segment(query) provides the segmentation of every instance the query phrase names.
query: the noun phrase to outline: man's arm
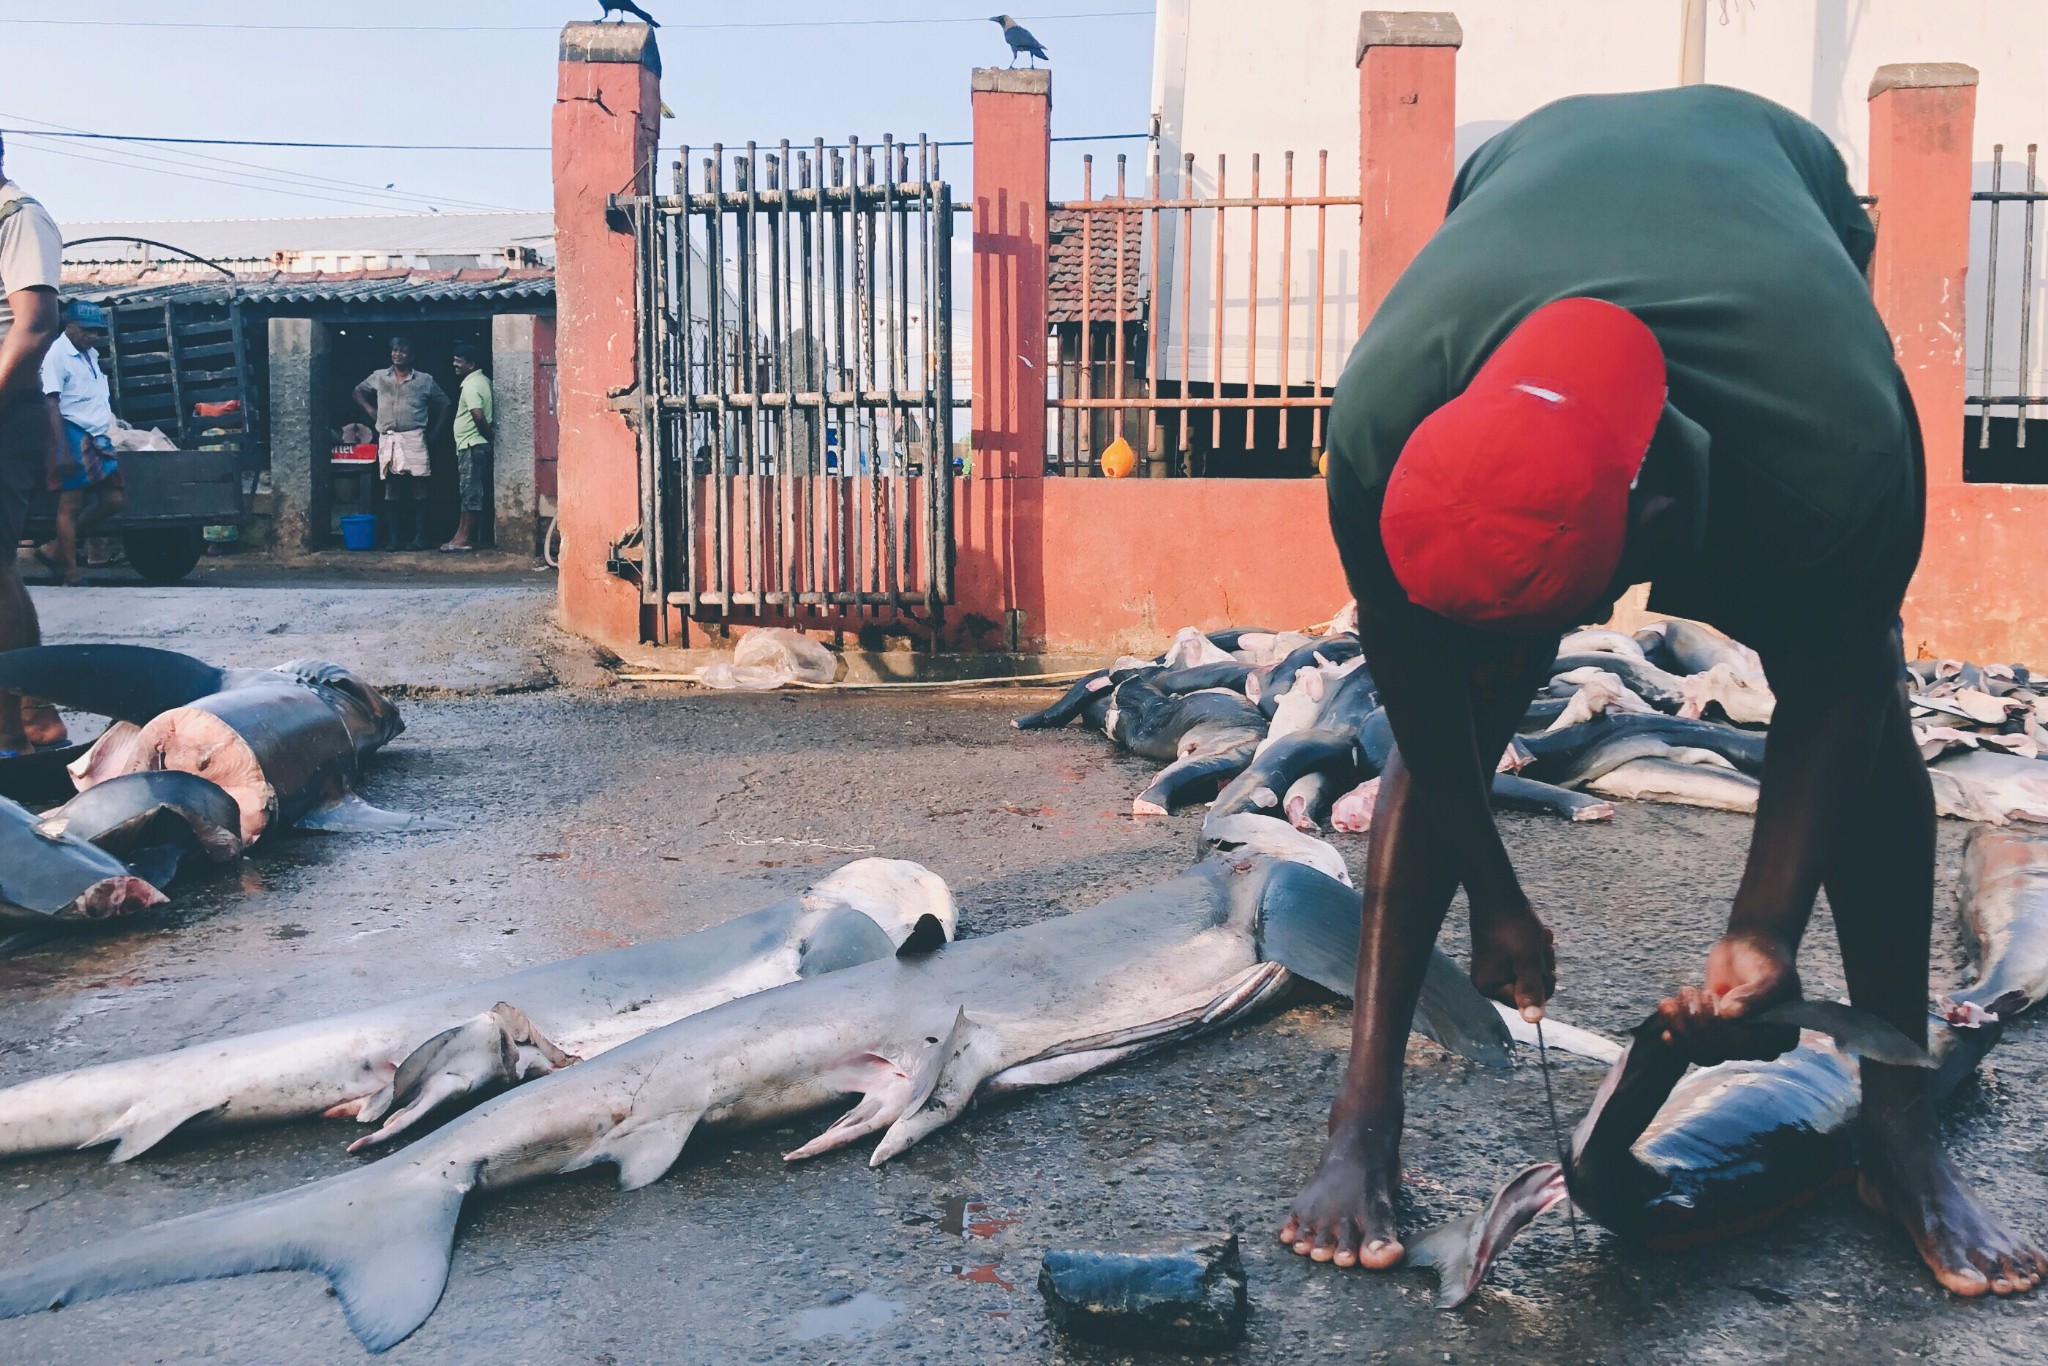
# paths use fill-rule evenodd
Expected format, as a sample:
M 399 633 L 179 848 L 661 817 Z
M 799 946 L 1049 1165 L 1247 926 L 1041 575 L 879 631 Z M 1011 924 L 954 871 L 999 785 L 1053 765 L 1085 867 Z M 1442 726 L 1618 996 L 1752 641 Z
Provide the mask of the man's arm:
M 429 397 L 431 415 L 428 430 L 428 440 L 435 440 L 451 420 L 452 406 L 444 391 L 439 390 L 438 385 Z
M 57 292 L 41 285 L 13 291 L 6 298 L 13 315 L 13 325 L 0 344 L 0 403 L 42 392 L 41 367 L 45 353 L 60 331 Z
M 1668 1038 L 1684 1043 L 1697 1061 L 1710 1062 L 1738 1056 L 1773 1056 L 1796 1043 L 1794 1031 L 1729 1030 L 1727 1023 L 1801 994 L 1795 959 L 1818 894 L 1826 854 L 1852 801 L 1869 777 L 1888 708 L 1897 707 L 1897 662 L 1887 633 L 1874 627 L 1849 637 L 1824 633 L 1764 650 L 1767 671 L 1777 698 L 1749 854 L 1725 934 L 1710 955 L 1704 988 L 1686 988 L 1660 1005 Z
M 376 391 L 370 380 L 366 380 L 354 388 L 352 396 L 358 407 L 371 421 L 374 427 L 377 416 Z
M 1556 654 L 1554 640 L 1517 641 L 1460 631 L 1408 607 L 1369 607 L 1361 602 L 1360 636 L 1408 772 L 1408 787 L 1427 818 L 1429 833 L 1466 889 L 1474 928 L 1473 982 L 1487 995 L 1536 1013 L 1554 990 L 1555 972 L 1549 934 L 1535 916 L 1502 843 L 1492 815 L 1490 789 L 1499 753 L 1482 753 L 1482 731 L 1488 744 L 1503 743 Z

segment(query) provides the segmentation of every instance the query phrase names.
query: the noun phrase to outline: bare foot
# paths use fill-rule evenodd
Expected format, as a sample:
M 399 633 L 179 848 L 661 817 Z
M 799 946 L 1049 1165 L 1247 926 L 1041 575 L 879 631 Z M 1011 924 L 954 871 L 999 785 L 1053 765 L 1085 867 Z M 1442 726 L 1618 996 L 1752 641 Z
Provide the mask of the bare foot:
M 1960 1296 L 2009 1295 L 2031 1291 L 2048 1272 L 2048 1258 L 2029 1240 L 2013 1232 L 1982 1205 L 1940 1147 L 1931 1127 L 1893 1120 L 1890 1124 L 1867 1120 L 1859 1192 L 1869 1208 L 1903 1226 L 1940 1284 Z
M 66 726 L 53 704 L 23 697 L 20 710 L 22 728 L 27 741 L 39 747 L 62 745 L 68 741 Z
M 1345 1268 L 1361 1265 L 1373 1270 L 1390 1269 L 1402 1260 L 1405 1250 L 1398 1238 L 1393 1207 L 1394 1182 L 1398 1179 L 1398 1153 L 1368 1154 L 1373 1140 L 1339 1131 L 1331 1134 L 1318 1169 L 1305 1190 L 1296 1199 L 1278 1237 L 1297 1254 Z M 1391 1129 L 1399 1133 L 1398 1120 Z

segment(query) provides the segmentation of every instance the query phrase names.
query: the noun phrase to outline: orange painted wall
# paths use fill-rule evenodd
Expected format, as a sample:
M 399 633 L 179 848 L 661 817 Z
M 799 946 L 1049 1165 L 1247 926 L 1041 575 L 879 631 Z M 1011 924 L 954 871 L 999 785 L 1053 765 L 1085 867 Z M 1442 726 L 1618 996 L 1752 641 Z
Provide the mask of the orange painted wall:
M 2036 669 L 2048 668 L 2048 485 L 1954 484 L 1930 485 L 1926 546 L 1904 607 L 1907 653 L 1995 662 L 2020 662 Z
M 1321 480 L 1114 480 L 1060 478 L 1043 480 L 1045 540 L 1040 608 L 1027 614 L 1026 631 L 1051 652 L 1154 652 L 1180 627 L 1264 626 L 1284 630 L 1326 620 L 1349 596 L 1329 528 L 1325 486 Z
M 609 230 L 604 209 L 611 193 L 648 193 L 659 119 L 660 79 L 649 36 L 646 60 L 620 60 L 616 55 L 561 61 L 553 122 L 553 166 L 556 243 L 558 419 L 558 519 L 563 540 L 558 591 L 562 619 L 579 633 L 619 646 L 638 643 L 642 617 L 639 590 L 605 570 L 609 545 L 640 521 L 638 442 L 623 415 L 611 408 L 607 392 L 636 382 L 634 238 Z M 608 54 L 627 38 L 593 24 L 571 24 L 564 34 L 564 48 L 582 42 Z M 607 29 L 638 29 L 631 25 L 605 25 Z

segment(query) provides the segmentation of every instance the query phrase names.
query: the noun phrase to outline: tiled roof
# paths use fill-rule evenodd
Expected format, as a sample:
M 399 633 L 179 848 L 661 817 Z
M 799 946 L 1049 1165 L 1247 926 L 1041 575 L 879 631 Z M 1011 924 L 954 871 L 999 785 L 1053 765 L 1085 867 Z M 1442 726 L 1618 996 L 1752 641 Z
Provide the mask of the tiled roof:
M 1048 219 L 1048 322 L 1055 325 L 1081 321 L 1083 305 L 1082 272 L 1085 240 L 1090 258 L 1088 312 L 1096 322 L 1115 322 L 1119 307 L 1118 236 L 1122 237 L 1121 315 L 1126 323 L 1142 320 L 1145 279 L 1142 246 L 1142 211 L 1058 209 Z

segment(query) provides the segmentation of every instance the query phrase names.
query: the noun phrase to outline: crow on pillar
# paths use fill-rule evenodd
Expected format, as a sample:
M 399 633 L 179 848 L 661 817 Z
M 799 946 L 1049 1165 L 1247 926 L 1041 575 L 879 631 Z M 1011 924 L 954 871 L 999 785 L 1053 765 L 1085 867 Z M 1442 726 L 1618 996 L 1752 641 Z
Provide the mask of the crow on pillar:
M 635 17 L 651 27 L 660 27 L 659 22 L 631 0 L 601 0 L 603 8 L 603 18 L 608 19 L 616 12 Z
M 991 22 L 998 23 L 1002 28 L 1004 38 L 1012 53 L 1010 66 L 1014 67 L 1015 57 L 1021 54 L 1028 54 L 1034 59 L 1043 58 L 1049 61 L 1049 54 L 1032 34 L 1008 15 L 999 15 L 991 17 Z

